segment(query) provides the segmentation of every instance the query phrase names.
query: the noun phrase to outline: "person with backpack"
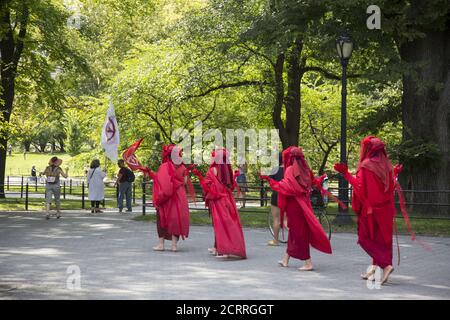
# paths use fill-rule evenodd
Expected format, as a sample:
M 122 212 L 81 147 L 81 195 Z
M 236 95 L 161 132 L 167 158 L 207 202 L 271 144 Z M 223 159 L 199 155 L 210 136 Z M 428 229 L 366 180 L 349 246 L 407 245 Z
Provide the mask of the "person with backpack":
M 47 176 L 45 189 L 46 209 L 46 219 L 48 220 L 50 217 L 50 206 L 53 194 L 55 200 L 57 213 L 55 214 L 58 220 L 61 216 L 60 208 L 61 210 L 60 196 L 60 175 L 67 179 L 68 175 L 68 168 L 66 168 L 66 172 L 63 171 L 60 166 L 62 163 L 62 159 L 60 159 L 55 156 L 50 159 L 49 164 L 46 168 L 41 174 Z
M 123 209 L 123 199 L 125 196 L 127 209 L 126 212 L 132 212 L 131 200 L 132 194 L 132 184 L 135 180 L 135 176 L 133 172 L 127 167 L 124 160 L 120 159 L 118 162 L 119 169 L 118 176 L 116 183 L 119 187 L 118 200 L 118 204 L 119 212 L 122 213 Z
M 100 166 L 100 162 L 98 159 L 94 159 L 91 163 L 90 168 L 87 173 L 88 193 L 89 200 L 91 201 L 91 213 L 100 213 L 102 212 L 99 207 L 100 203 L 104 198 L 104 178 L 106 177 L 106 173 L 101 170 Z

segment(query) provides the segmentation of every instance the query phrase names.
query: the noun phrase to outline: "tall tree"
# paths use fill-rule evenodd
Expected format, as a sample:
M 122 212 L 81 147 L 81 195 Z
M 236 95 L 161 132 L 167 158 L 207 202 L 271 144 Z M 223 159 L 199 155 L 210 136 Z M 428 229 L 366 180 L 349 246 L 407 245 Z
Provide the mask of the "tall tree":
M 64 70 L 76 69 L 88 71 L 84 61 L 77 53 L 73 45 L 76 41 L 77 32 L 69 28 L 67 22 L 69 13 L 60 1 L 53 0 L 43 1 L 19 0 L 3 0 L 0 5 L 0 105 L 2 126 L 3 130 L 0 134 L 0 182 L 4 181 L 6 158 L 6 151 L 9 135 L 9 124 L 13 111 L 15 95 L 18 89 L 29 94 L 35 94 L 45 92 L 51 106 L 55 108 L 61 107 L 60 102 L 63 98 L 50 74 L 58 65 Z M 27 86 L 18 86 L 18 79 L 24 80 L 27 78 Z M 0 197 L 5 197 L 3 183 L 0 183 Z

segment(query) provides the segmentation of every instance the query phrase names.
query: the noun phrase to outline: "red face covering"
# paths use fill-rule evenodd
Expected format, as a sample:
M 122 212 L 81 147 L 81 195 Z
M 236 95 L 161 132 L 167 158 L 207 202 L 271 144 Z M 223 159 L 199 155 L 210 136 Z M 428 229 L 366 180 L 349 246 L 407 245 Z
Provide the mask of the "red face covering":
M 165 145 L 163 146 L 162 157 L 162 163 L 169 161 L 173 162 L 172 158 L 173 152 L 178 152 L 178 155 L 181 159 L 182 155 L 182 149 L 178 147 L 174 144 L 168 144 L 170 145 Z
M 229 188 L 233 188 L 233 174 L 229 158 L 229 152 L 224 148 L 214 150 L 211 155 L 212 159 L 210 166 L 210 168 L 215 167 L 217 171 L 217 178 L 221 183 Z
M 375 174 L 382 182 L 385 188 L 384 192 L 387 192 L 393 182 L 391 180 L 393 168 L 387 156 L 384 143 L 380 139 L 373 136 L 368 136 L 361 141 L 360 158 L 358 169 L 363 168 L 369 170 Z
M 290 166 L 294 166 L 293 171 L 297 181 L 305 188 L 310 188 L 312 183 L 312 172 L 305 159 L 301 148 L 292 146 L 282 152 L 283 163 L 285 170 Z

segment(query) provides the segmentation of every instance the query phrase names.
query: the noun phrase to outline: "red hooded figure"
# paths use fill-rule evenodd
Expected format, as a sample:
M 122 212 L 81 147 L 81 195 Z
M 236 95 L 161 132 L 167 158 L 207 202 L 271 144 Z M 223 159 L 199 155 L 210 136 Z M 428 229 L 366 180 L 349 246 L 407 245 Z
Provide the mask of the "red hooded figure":
M 183 239 L 189 236 L 189 210 L 185 187 L 187 180 L 188 170 L 185 165 L 181 162 L 182 149 L 172 144 L 163 147 L 163 162 L 160 166 L 157 172 L 153 177 L 154 182 L 153 187 L 153 203 L 157 210 L 157 219 L 158 233 L 160 240 L 160 245 L 154 248 L 156 250 L 164 250 L 164 239 L 172 240 L 172 250 L 176 252 L 176 241 L 180 235 Z
M 229 160 L 229 154 L 226 149 L 222 148 L 213 151 L 210 166 L 205 178 L 202 177 L 199 171 L 195 169 L 194 172 L 199 178 L 205 195 L 205 204 L 210 210 L 212 218 L 215 237 L 215 247 L 216 253 L 220 256 L 226 256 L 231 255 L 246 258 L 246 254 L 245 243 L 239 214 L 236 207 L 233 191 L 236 187 L 232 169 Z
M 279 263 L 283 266 L 287 266 L 289 258 L 292 257 L 302 260 L 306 260 L 305 266 L 299 269 L 306 271 L 312 270 L 312 264 L 310 260 L 310 245 L 318 250 L 328 254 L 332 253 L 331 245 L 328 238 L 313 211 L 310 200 L 310 195 L 313 185 L 320 185 L 320 179 L 315 178 L 305 159 L 303 152 L 299 147 L 291 146 L 283 151 L 282 155 L 283 163 L 285 169 L 284 178 L 278 182 L 266 176 L 260 176 L 269 181 L 271 188 L 278 193 L 278 205 L 280 209 L 281 225 L 283 226 L 284 215 L 287 214 L 287 221 L 289 230 L 287 250 L 284 259 Z
M 394 203 L 395 179 L 393 166 L 387 156 L 384 143 L 380 139 L 373 136 L 368 136 L 361 141 L 359 165 L 355 177 L 349 173 L 346 164 L 336 164 L 335 169 L 344 175 L 344 177 L 353 186 L 352 207 L 353 211 L 357 214 L 358 222 L 358 243 L 367 253 L 372 259 L 372 267 L 362 277 L 366 279 L 370 277 L 375 271 L 375 267 L 378 266 L 384 270 L 384 275 L 381 283 L 386 282 L 389 275 L 393 270 L 392 263 L 393 251 L 392 253 L 393 222 L 395 217 L 396 211 Z

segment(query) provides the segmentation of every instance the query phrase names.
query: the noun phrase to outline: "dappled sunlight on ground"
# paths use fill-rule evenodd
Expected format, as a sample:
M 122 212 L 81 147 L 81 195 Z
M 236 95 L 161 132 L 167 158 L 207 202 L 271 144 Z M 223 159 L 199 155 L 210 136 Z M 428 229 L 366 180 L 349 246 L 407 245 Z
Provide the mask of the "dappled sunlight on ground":
M 0 218 L 0 299 L 57 299 L 61 298 L 76 299 L 399 299 L 450 299 L 447 272 L 450 262 L 450 238 L 426 238 L 434 250 L 430 251 L 423 250 L 417 243 L 412 243 L 406 235 L 400 237 L 402 259 L 400 266 L 394 265 L 396 270 L 391 276 L 389 284 L 378 289 L 369 289 L 366 282 L 360 279 L 360 273 L 366 270 L 370 260 L 356 243 L 356 236 L 352 234 L 334 234 L 332 238 L 333 255 L 326 255 L 311 249 L 315 270 L 311 272 L 297 271 L 303 262 L 291 258 L 288 269 L 279 267 L 277 262 L 282 256 L 287 246 L 270 247 L 265 244 L 271 237 L 267 229 L 244 229 L 248 259 L 218 259 L 208 254 L 207 248 L 212 246 L 214 239 L 211 226 L 191 227 L 190 237 L 178 244 L 179 252 L 156 252 L 151 249 L 158 242 L 155 223 L 133 221 L 131 215 L 105 214 L 101 216 L 90 216 L 83 213 L 66 213 L 62 219 L 46 221 L 41 214 L 15 214 Z M 71 290 L 67 288 L 68 266 L 78 266 L 81 272 L 81 290 Z M 170 250 L 170 242 L 166 242 L 166 248 Z

